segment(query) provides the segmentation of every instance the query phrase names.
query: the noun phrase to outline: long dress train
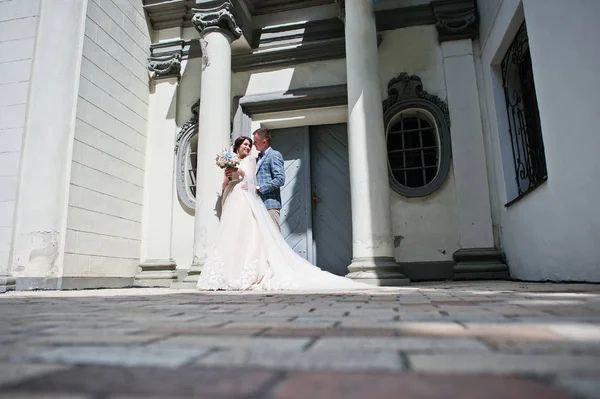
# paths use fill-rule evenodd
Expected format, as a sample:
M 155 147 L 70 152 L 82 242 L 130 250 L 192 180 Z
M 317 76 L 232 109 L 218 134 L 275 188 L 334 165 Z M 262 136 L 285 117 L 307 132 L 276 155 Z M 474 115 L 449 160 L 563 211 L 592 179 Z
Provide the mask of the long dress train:
M 252 189 L 255 185 L 256 158 L 249 155 L 242 162 L 239 168 L 245 172 L 245 179 L 229 182 L 223 193 L 220 225 L 198 281 L 197 288 L 203 290 L 307 290 L 358 289 L 371 288 L 371 286 L 326 272 L 313 265 L 297 254 L 286 242 L 272 220 L 261 199 Z M 242 189 L 242 182 L 247 183 L 248 191 Z

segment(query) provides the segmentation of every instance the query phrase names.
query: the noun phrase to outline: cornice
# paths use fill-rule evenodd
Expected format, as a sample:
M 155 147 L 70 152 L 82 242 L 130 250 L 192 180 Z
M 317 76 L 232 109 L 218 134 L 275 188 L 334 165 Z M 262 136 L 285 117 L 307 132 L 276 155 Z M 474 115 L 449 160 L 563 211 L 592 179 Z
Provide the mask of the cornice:
M 336 85 L 334 86 L 328 86 L 290 90 L 284 92 L 270 93 L 258 95 L 240 97 L 239 103 L 244 113 L 251 116 L 257 114 L 286 111 L 347 105 L 347 85 Z
M 192 23 L 201 35 L 209 31 L 217 30 L 228 36 L 232 41 L 238 38 L 242 35 L 242 30 L 237 24 L 232 12 L 233 6 L 231 2 L 227 1 L 224 1 L 215 6 L 207 6 L 192 9 L 193 14 Z
M 345 58 L 345 39 L 343 24 L 335 18 L 288 25 L 283 27 L 260 28 L 252 31 L 245 28 L 244 33 L 253 50 L 243 53 L 232 55 L 232 72 L 239 72 L 281 67 L 309 62 Z M 407 7 L 396 7 L 403 2 L 399 0 L 373 2 L 373 6 L 378 32 L 421 25 L 436 25 L 440 42 L 475 37 L 477 33 L 477 12 L 475 0 L 440 0 L 429 3 Z M 237 5 L 232 10 L 228 5 L 223 8 L 213 6 L 216 2 L 201 2 L 212 6 L 201 9 L 211 16 L 195 17 L 200 30 L 212 27 L 229 31 L 235 36 L 241 34 L 240 28 L 233 25 L 238 15 L 242 18 L 251 18 L 252 9 L 242 0 L 234 0 Z M 154 44 L 150 46 L 152 56 L 163 56 L 181 51 L 182 59 L 202 57 L 202 50 L 198 39 L 184 41 Z M 191 2 L 197 4 L 194 0 L 182 0 L 187 8 Z M 246 27 L 250 26 L 250 21 L 242 22 Z M 162 62 L 164 59 L 158 58 L 153 62 Z M 172 0 L 165 0 L 164 3 L 172 4 Z M 159 2 L 151 7 L 160 7 Z M 179 49 L 168 48 L 173 45 Z M 147 3 L 154 0 L 143 0 Z M 381 34 L 377 42 L 381 42 Z

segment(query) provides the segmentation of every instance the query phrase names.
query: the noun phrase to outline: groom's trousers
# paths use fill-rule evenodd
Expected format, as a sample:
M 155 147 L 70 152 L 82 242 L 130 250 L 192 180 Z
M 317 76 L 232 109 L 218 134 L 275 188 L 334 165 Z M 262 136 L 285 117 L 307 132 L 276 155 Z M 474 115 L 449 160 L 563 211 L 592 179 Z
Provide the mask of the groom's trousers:
M 280 231 L 281 231 L 280 224 L 280 209 L 268 209 L 268 212 L 274 222 L 279 230 Z

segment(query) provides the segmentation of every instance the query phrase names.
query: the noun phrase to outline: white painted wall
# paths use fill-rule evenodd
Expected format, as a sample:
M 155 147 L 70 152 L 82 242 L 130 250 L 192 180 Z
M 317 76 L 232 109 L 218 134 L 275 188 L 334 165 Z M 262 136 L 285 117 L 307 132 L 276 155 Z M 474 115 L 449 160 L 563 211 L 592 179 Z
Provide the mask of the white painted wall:
M 307 63 L 275 69 L 249 72 L 240 72 L 232 75 L 232 96 L 238 96 L 253 95 L 269 93 L 282 92 L 295 89 L 346 84 L 346 68 L 345 59 L 339 59 L 335 60 L 321 61 Z
M 73 152 L 66 241 L 64 275 L 78 277 L 134 277 L 140 257 L 140 240 L 143 196 L 147 117 L 149 97 L 147 64 L 150 36 L 141 2 L 134 0 L 89 0 L 87 10 Z
M 480 19 L 479 24 L 479 39 L 482 43 L 486 43 L 489 36 L 495 19 L 499 10 L 499 8 L 503 0 L 477 0 L 477 7 Z
M 63 270 L 68 190 L 76 108 L 85 12 L 87 1 L 75 0 L 62 0 L 62 7 L 56 7 L 52 0 L 41 0 L 39 4 L 39 20 L 36 34 L 28 100 L 18 185 L 18 200 L 15 214 L 11 266 L 13 276 L 17 277 L 17 288 L 60 288 L 60 280 Z M 62 57 L 63 63 L 56 63 L 57 53 Z
M 495 178 L 496 189 L 499 200 L 496 211 L 500 218 L 502 244 L 513 277 L 528 280 L 561 280 L 600 281 L 600 267 L 597 261 L 597 246 L 600 241 L 600 214 L 597 203 L 600 187 L 596 171 L 600 166 L 600 159 L 597 154 L 600 143 L 597 120 L 597 110 L 600 105 L 600 82 L 596 74 L 600 64 L 600 50 L 598 43 L 600 32 L 597 21 L 600 16 L 600 3 L 586 0 L 563 1 L 557 0 L 535 1 L 502 0 L 487 40 L 483 45 L 481 57 L 482 85 L 484 91 L 488 123 L 486 127 L 487 140 L 493 159 L 488 163 Z M 501 137 L 506 134 L 506 119 L 501 82 L 496 66 L 500 62 L 523 19 L 523 14 L 527 22 L 548 172 L 548 181 L 523 199 L 507 207 L 502 206 L 507 200 L 505 181 L 512 178 L 510 168 L 505 167 Z
M 26 107 L 31 74 L 31 70 L 34 54 L 35 37 L 38 22 L 39 0 L 16 0 L 0 2 L 0 276 L 8 271 L 10 262 L 10 255 L 13 238 L 14 214 L 17 195 L 17 185 L 23 135 L 26 118 Z
M 401 196 L 390 190 L 394 236 L 401 236 L 400 245 L 395 249 L 396 260 L 402 262 L 425 261 L 445 261 L 452 260 L 452 253 L 460 248 L 460 240 L 453 167 L 451 168 L 446 181 L 439 190 L 427 197 L 411 199 Z M 387 82 L 402 72 L 415 74 L 421 77 L 425 90 L 445 100 L 446 94 L 442 51 L 437 38 L 437 32 L 433 26 L 423 26 L 383 32 L 383 40 L 379 49 L 379 62 L 382 97 L 387 98 Z
M 451 168 L 447 181 L 435 194 L 422 199 L 409 199 L 401 197 L 390 190 L 394 235 L 403 237 L 400 246 L 395 251 L 395 258 L 400 261 L 446 261 L 452 259 L 452 253 L 460 248 L 460 242 L 453 172 Z M 379 68 L 382 98 L 387 97 L 387 84 L 390 79 L 405 71 L 419 75 L 423 79 L 425 90 L 446 99 L 442 52 L 437 40 L 437 34 L 433 25 L 385 32 L 379 51 Z M 267 69 L 259 71 L 233 73 L 232 78 L 232 96 L 254 95 L 303 88 L 331 85 L 346 84 L 346 70 L 345 59 L 307 63 L 276 69 Z M 197 58 L 184 62 L 178 94 L 177 126 L 182 126 L 191 115 L 190 107 L 199 97 L 200 87 L 201 61 Z M 193 241 L 193 216 L 188 215 L 180 206 L 175 206 L 173 216 L 173 256 L 180 268 L 187 268 L 191 261 L 191 248 Z M 309 122 L 338 123 L 347 114 L 334 108 L 318 113 L 304 111 L 259 115 L 253 119 L 269 127 L 284 127 L 302 125 L 302 120 Z M 191 30 L 185 29 L 183 35 L 192 35 Z
M 177 269 L 188 269 L 192 263 L 193 255 L 194 229 L 194 216 L 187 213 L 181 205 L 177 195 L 175 187 L 173 193 L 173 206 L 171 247 L 173 259 L 177 265 Z M 176 124 L 178 128 L 182 127 L 192 115 L 191 106 L 200 98 L 200 93 L 202 62 L 200 58 L 194 58 L 182 62 L 181 77 L 177 92 L 177 97 Z M 184 37 L 194 34 L 198 37 L 198 32 L 192 32 L 189 28 L 183 30 Z

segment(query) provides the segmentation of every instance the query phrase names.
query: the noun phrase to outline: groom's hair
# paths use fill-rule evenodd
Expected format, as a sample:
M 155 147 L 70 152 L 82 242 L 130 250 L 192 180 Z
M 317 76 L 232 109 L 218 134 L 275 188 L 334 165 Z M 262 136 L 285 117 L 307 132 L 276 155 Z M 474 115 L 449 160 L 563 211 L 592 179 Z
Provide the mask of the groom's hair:
M 271 139 L 271 135 L 268 129 L 266 128 L 260 128 L 256 130 L 255 130 L 253 134 L 257 134 L 268 141 L 270 144 Z

